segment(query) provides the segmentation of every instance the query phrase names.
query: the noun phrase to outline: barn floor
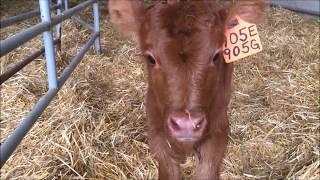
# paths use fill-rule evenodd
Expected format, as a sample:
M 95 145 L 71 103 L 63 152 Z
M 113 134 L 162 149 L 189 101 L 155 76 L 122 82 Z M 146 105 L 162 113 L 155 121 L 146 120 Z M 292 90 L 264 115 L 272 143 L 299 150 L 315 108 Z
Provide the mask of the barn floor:
M 91 49 L 76 70 L 12 156 L 1 170 L 1 179 L 71 179 L 77 178 L 135 179 L 155 179 L 157 175 L 157 163 L 149 153 L 144 128 L 144 108 L 142 103 L 146 86 L 143 66 L 133 42 L 123 38 L 106 22 L 105 15 L 102 15 L 102 27 L 101 40 L 103 51 L 102 55 L 97 55 Z M 320 179 L 319 138 L 320 127 L 319 118 L 320 105 L 319 64 L 319 21 L 306 18 L 283 9 L 271 9 L 265 23 L 259 26 L 264 51 L 256 55 L 235 63 L 234 82 L 234 91 L 230 106 L 230 120 L 231 126 L 230 141 L 223 168 L 223 179 Z M 42 58 L 33 62 L 20 72 L 1 86 L 1 142 L 8 136 L 34 104 L 47 89 L 45 65 Z M 69 20 L 64 22 L 62 52 L 58 55 L 57 62 L 59 74 L 91 34 L 75 22 Z M 1 73 L 41 46 L 41 35 L 1 59 Z M 20 12 L 38 8 L 32 1 L 17 1 L 8 5 L 7 0 L 1 0 L 1 18 L 14 15 Z M 1 40 L 35 23 L 36 18 L 1 30 Z M 189 180 L 194 159 L 190 158 L 186 164 L 182 165 L 185 178 Z

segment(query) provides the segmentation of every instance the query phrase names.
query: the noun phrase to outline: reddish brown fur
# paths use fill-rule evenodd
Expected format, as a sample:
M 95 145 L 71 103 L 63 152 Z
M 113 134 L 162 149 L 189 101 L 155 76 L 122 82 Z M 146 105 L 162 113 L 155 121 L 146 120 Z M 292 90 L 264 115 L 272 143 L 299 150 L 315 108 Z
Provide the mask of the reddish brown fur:
M 265 4 L 261 1 L 252 1 L 246 0 L 232 6 L 225 7 L 214 1 L 201 0 L 180 2 L 173 0 L 169 3 L 162 1 L 145 9 L 140 2 L 133 0 L 110 0 L 110 9 L 111 19 L 121 31 L 135 34 L 141 50 L 146 55 L 146 64 L 148 75 L 148 89 L 146 97 L 146 106 L 149 144 L 151 151 L 159 163 L 159 179 L 180 179 L 179 164 L 183 162 L 188 154 L 195 154 L 197 158 L 197 163 L 194 173 L 195 179 L 218 179 L 221 164 L 227 144 L 227 138 L 229 130 L 229 125 L 227 115 L 227 106 L 230 99 L 233 64 L 226 64 L 221 55 L 216 61 L 212 60 L 214 53 L 221 48 L 224 38 L 224 27 L 230 17 L 235 14 L 242 16 L 247 20 L 254 21 L 260 18 L 251 8 L 262 8 Z M 187 112 L 194 116 L 200 113 L 205 115 L 207 124 L 200 138 L 194 142 L 182 142 L 173 137 L 167 126 L 168 116 L 174 112 Z M 156 64 L 148 63 L 149 56 L 155 57 Z

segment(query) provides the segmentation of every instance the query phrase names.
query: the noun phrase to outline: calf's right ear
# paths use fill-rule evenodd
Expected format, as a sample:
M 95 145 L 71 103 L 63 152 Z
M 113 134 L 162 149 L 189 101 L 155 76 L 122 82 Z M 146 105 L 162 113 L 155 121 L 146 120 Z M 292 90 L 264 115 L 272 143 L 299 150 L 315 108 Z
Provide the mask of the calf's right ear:
M 111 21 L 116 27 L 119 31 L 126 35 L 137 35 L 141 24 L 141 20 L 144 10 L 143 4 L 138 0 L 109 0 L 109 11 L 111 19 Z
M 266 1 L 267 0 L 237 0 L 233 2 L 231 6 L 229 4 L 226 9 L 228 13 L 227 18 L 227 23 L 230 19 L 231 21 L 235 16 L 239 16 L 242 19 L 248 22 L 253 23 L 257 23 L 261 22 L 264 18 L 268 10 L 268 5 Z

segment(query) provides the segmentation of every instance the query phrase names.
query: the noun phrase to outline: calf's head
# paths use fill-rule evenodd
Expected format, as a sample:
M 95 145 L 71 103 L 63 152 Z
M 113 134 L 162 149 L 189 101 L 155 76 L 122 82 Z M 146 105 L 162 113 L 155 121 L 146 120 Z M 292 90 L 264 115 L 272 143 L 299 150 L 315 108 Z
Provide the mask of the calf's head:
M 154 127 L 159 130 L 164 130 L 169 134 L 171 138 L 179 142 L 195 142 L 201 140 L 209 131 L 210 127 L 214 126 L 215 121 L 217 114 L 221 112 L 225 113 L 227 105 L 229 100 L 230 82 L 232 70 L 228 69 L 221 54 L 221 50 L 224 40 L 224 32 L 227 23 L 236 15 L 249 22 L 255 22 L 259 20 L 263 14 L 264 2 L 257 0 L 245 0 L 229 5 L 222 5 L 213 0 L 176 0 L 160 1 L 153 5 L 146 7 L 138 0 L 110 0 L 109 5 L 111 20 L 119 30 L 126 34 L 131 34 L 137 42 L 144 56 L 145 64 L 148 74 L 147 111 L 147 115 Z

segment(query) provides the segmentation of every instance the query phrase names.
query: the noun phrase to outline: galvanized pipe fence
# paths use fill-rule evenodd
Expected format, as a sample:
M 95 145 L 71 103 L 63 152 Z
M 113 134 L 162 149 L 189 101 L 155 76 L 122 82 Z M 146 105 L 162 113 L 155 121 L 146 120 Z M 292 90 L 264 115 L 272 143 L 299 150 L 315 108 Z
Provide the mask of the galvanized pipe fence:
M 19 22 L 41 15 L 41 22 L 14 35 L 4 40 L 0 40 L 0 57 L 4 56 L 18 47 L 42 33 L 44 46 L 32 54 L 21 61 L 13 67 L 0 75 L 0 85 L 39 56 L 44 54 L 46 63 L 48 78 L 48 90 L 38 101 L 18 126 L 0 146 L 0 168 L 3 166 L 23 139 L 42 113 L 50 103 L 79 63 L 91 46 L 94 45 L 96 52 L 100 53 L 101 49 L 99 35 L 100 35 L 99 20 L 99 9 L 98 0 L 87 0 L 80 4 L 74 7 L 69 9 L 68 0 L 56 0 L 57 4 L 50 6 L 52 4 L 51 0 L 39 0 L 40 11 L 33 11 L 15 16 L 0 21 L 1 29 Z M 62 22 L 69 18 L 75 20 L 93 31 L 90 38 L 59 76 L 57 74 L 55 53 L 60 50 Z M 93 14 L 93 25 L 80 18 L 78 14 L 89 6 L 92 6 Z M 52 29 L 55 25 L 56 31 L 56 37 L 54 38 Z M 56 10 L 56 16 L 51 17 L 51 11 Z M 56 51 L 54 47 L 57 44 Z

